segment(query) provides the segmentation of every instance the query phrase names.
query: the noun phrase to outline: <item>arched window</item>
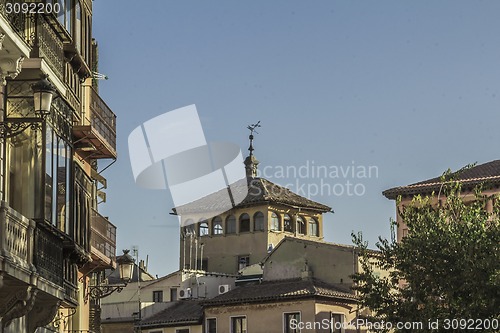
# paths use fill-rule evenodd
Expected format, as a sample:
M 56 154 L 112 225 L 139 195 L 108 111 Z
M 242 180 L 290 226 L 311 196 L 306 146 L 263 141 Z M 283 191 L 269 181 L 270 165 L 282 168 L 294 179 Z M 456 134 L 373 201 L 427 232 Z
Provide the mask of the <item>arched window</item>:
M 278 231 L 281 230 L 280 221 L 279 215 L 274 212 L 272 212 L 271 216 L 271 220 L 270 229 L 274 231 Z
M 221 217 L 217 216 L 212 221 L 212 234 L 214 235 L 218 235 L 223 234 L 223 230 L 222 221 Z
M 291 232 L 295 231 L 294 230 L 293 226 L 293 222 L 289 214 L 284 214 L 284 231 Z
M 319 236 L 318 223 L 314 218 L 310 217 L 308 219 L 308 234 L 311 236 Z
M 193 236 L 197 233 L 195 233 L 195 228 L 194 221 L 191 219 L 187 219 L 189 220 L 184 221 L 184 225 L 183 229 L 185 237 L 186 236 Z
M 236 232 L 236 219 L 234 215 L 231 215 L 227 217 L 226 222 L 226 234 L 235 234 Z
M 239 230 L 240 234 L 242 232 L 249 232 L 250 230 L 250 217 L 248 214 L 244 213 L 245 214 L 240 215 L 239 222 L 240 229 Z
M 306 225 L 304 220 L 301 216 L 297 216 L 297 232 L 300 234 L 306 234 Z
M 264 219 L 265 221 L 264 215 L 262 212 L 258 212 L 254 214 L 254 231 L 264 231 Z
M 204 236 L 208 236 L 209 234 L 209 230 L 208 221 L 205 219 L 201 219 L 198 226 L 199 230 L 199 235 L 200 237 Z

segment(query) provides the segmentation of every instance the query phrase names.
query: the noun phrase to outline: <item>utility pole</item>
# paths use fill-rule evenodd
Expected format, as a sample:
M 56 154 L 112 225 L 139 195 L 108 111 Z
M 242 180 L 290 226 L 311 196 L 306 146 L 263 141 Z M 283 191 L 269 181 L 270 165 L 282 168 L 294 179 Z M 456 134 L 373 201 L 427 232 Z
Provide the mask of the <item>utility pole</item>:
M 142 332 L 141 328 L 140 323 L 142 319 L 141 310 L 141 304 L 140 289 L 141 269 L 139 259 L 139 250 L 138 246 L 135 245 L 132 247 L 133 255 L 136 259 L 137 269 L 137 285 L 138 305 L 138 321 L 139 325 L 138 328 L 138 332 Z

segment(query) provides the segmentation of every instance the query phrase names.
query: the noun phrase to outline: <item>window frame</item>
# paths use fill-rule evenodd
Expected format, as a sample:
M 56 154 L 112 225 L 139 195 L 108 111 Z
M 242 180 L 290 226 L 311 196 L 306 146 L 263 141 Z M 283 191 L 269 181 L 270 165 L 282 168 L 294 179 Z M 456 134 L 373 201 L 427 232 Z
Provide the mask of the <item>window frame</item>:
M 183 232 L 184 236 L 187 236 L 191 234 L 191 235 L 196 236 L 196 229 L 195 224 L 193 219 L 188 219 L 184 221 L 183 226 Z M 188 233 L 188 231 L 191 231 L 191 233 Z
M 200 237 L 203 237 L 210 236 L 210 227 L 207 219 L 202 218 L 198 223 L 198 228 L 197 226 L 199 238 Z M 203 229 L 203 233 L 202 231 Z
M 178 288 L 176 287 L 170 287 L 169 290 L 170 296 L 169 294 L 170 298 L 170 302 L 177 301 L 178 299 Z M 172 297 L 173 296 L 175 297 Z
M 256 211 L 258 212 L 254 213 L 253 218 L 254 223 L 252 224 L 254 225 L 253 230 L 258 232 L 263 231 L 265 231 L 265 215 L 260 211 Z M 262 220 L 259 223 L 260 228 L 256 228 L 258 227 L 257 222 L 257 218 L 260 213 L 259 219 L 261 216 Z
M 247 267 L 250 266 L 250 255 L 238 255 L 237 259 L 237 263 L 238 271 Z M 242 259 L 245 259 L 246 257 L 245 263 L 246 261 L 246 265 L 245 266 L 241 266 Z
M 341 320 L 340 321 L 342 324 L 340 329 L 340 333 L 344 333 L 345 331 L 344 325 L 343 324 L 345 321 L 345 314 L 343 313 L 338 312 L 330 311 L 330 333 L 339 333 L 339 331 L 335 329 L 334 325 L 333 316 L 335 315 L 339 315 Z
M 308 217 L 307 220 L 307 225 L 308 235 L 311 236 L 318 237 L 320 236 L 319 229 L 319 221 L 313 217 Z M 312 225 L 315 225 L 315 233 L 311 228 Z
M 296 218 L 296 222 L 297 234 L 303 235 L 307 235 L 307 227 L 306 222 L 303 216 L 298 215 Z
M 279 214 L 273 211 L 271 212 L 270 227 L 270 231 L 281 231 L 281 218 Z M 276 226 L 275 222 L 277 222 L 277 228 L 274 227 Z
M 163 303 L 163 298 L 164 300 L 163 294 L 163 290 L 153 290 L 152 293 L 152 301 L 156 303 Z M 156 300 L 159 298 L 157 298 L 158 294 L 160 296 L 159 299 L 162 299 L 160 300 Z
M 207 333 L 211 333 L 213 332 L 210 332 L 209 327 L 209 323 L 208 325 L 209 320 L 214 320 L 215 322 L 215 331 L 214 333 L 217 333 L 217 317 L 207 317 L 205 320 L 205 332 Z
M 237 227 L 236 229 L 237 223 L 236 217 L 232 214 L 226 217 L 226 219 L 225 224 L 226 222 L 226 234 L 236 234 L 237 232 Z M 229 227 L 230 226 L 230 222 L 234 223 L 234 229 Z
M 283 321 L 282 323 L 283 333 L 300 333 L 301 331 L 301 329 L 300 328 L 294 329 L 289 328 L 287 318 L 290 315 L 298 314 L 298 322 L 301 322 L 302 315 L 301 311 L 286 311 L 288 312 L 283 312 L 283 317 L 282 315 Z
M 233 322 L 233 320 L 242 319 L 244 319 L 246 328 L 245 330 L 242 329 L 241 333 L 248 333 L 248 320 L 246 315 L 237 315 L 233 316 L 230 316 L 229 319 L 229 323 L 230 333 L 239 333 L 234 331 Z
M 239 217 L 238 221 L 239 233 L 242 233 L 251 232 L 252 228 L 251 227 L 251 219 L 249 214 L 247 213 L 242 213 Z M 243 225 L 243 223 L 245 223 L 245 229 L 244 231 L 242 227 Z M 248 225 L 246 225 L 247 224 L 248 222 Z
M 222 235 L 224 234 L 223 221 L 221 217 L 219 216 L 217 216 L 212 219 L 212 234 L 213 236 Z M 216 228 L 216 226 L 220 226 L 220 230 L 219 228 Z
M 284 214 L 283 217 L 283 231 L 287 232 L 294 233 L 294 228 L 293 224 L 294 224 L 292 216 L 288 214 Z M 287 230 L 286 226 L 287 226 L 286 220 L 290 222 L 288 223 L 291 229 L 292 230 Z M 288 216 L 288 220 L 287 218 Z

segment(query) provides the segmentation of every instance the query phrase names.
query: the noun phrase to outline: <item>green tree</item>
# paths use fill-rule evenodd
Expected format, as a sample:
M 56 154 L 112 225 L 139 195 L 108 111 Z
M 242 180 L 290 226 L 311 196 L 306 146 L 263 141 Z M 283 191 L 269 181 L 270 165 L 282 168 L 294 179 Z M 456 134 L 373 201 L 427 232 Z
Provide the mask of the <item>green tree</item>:
M 415 196 L 410 204 L 398 211 L 409 230 L 409 234 L 400 242 L 379 238 L 376 252 L 370 250 L 361 233 L 352 234 L 353 241 L 360 251 L 362 271 L 354 275 L 355 289 L 359 294 L 361 306 L 368 308 L 372 311 L 372 316 L 367 319 L 374 323 L 389 322 L 393 324 L 418 322 L 422 323 L 422 330 L 410 329 L 395 329 L 396 332 L 469 332 L 474 328 L 483 328 L 482 332 L 500 332 L 500 201 L 497 196 L 485 196 L 479 187 L 474 191 L 475 199 L 472 203 L 464 203 L 460 182 L 448 181 L 443 177 L 444 186 L 438 195 L 441 203 L 436 205 L 435 195 L 429 197 Z M 493 204 L 493 213 L 487 213 L 486 204 L 491 200 Z M 429 328 L 429 323 L 438 321 L 439 329 Z M 390 274 L 377 274 L 379 270 L 386 271 Z M 393 220 L 391 225 L 392 231 L 397 225 Z M 379 329 L 382 333 L 387 329 Z

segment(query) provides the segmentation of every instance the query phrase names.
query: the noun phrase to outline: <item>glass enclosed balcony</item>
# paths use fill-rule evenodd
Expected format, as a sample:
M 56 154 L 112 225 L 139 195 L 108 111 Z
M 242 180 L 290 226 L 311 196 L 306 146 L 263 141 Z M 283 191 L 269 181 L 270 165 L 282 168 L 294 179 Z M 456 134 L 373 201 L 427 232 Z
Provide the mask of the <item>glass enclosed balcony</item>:
M 83 99 L 83 111 L 79 123 L 73 127 L 73 133 L 76 141 L 75 148 L 81 152 L 87 152 L 91 158 L 116 158 L 116 116 L 94 89 L 91 85 L 82 86 L 84 90 Z
M 99 262 L 102 265 L 108 265 L 112 268 L 114 265 L 114 261 L 116 254 L 116 227 L 106 218 L 99 214 L 96 210 L 92 210 L 91 227 L 91 254 L 94 260 Z

